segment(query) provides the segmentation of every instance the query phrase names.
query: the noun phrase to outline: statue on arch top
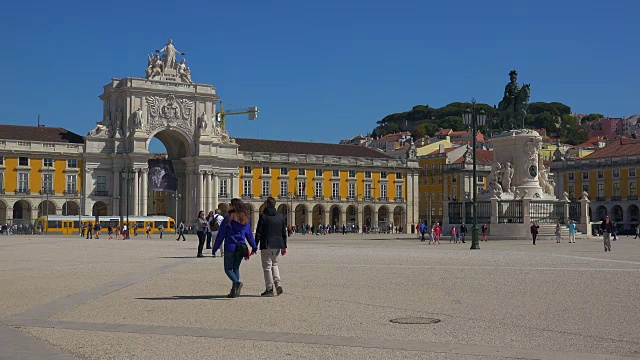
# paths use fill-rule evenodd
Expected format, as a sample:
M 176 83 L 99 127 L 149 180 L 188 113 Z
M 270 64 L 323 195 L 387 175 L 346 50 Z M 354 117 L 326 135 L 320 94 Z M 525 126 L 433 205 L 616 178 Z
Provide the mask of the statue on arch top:
M 184 56 L 186 54 L 177 50 L 174 46 L 171 39 L 169 39 L 168 42 L 162 49 L 156 50 L 156 52 L 166 52 L 163 59 L 164 69 L 172 69 L 177 70 L 178 66 L 177 58 L 176 57 L 176 52 Z
M 514 129 L 521 125 L 524 129 L 524 118 L 527 113 L 528 103 L 530 96 L 530 84 L 523 84 L 521 89 L 516 80 L 518 75 L 516 70 L 513 70 L 509 73 L 510 81 L 505 87 L 503 99 L 498 103 L 498 110 L 501 129 Z

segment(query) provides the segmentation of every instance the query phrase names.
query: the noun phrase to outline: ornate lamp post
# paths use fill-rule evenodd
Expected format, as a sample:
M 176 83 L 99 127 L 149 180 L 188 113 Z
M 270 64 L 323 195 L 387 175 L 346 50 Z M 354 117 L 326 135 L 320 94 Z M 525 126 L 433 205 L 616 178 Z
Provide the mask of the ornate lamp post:
M 472 128 L 471 129 L 473 141 L 472 142 L 473 166 L 473 197 L 472 201 L 473 207 L 472 243 L 471 249 L 480 249 L 478 237 L 479 233 L 477 217 L 477 213 L 478 209 L 477 204 L 477 180 L 476 157 L 476 140 L 477 126 L 484 126 L 486 119 L 486 114 L 482 110 L 477 114 L 475 107 L 476 102 L 475 98 L 472 98 L 472 110 L 466 109 L 463 114 L 464 124 Z
M 124 237 L 125 239 L 129 239 L 130 230 L 129 221 L 129 200 L 130 184 L 130 180 L 134 177 L 132 176 L 135 172 L 133 168 L 130 168 L 121 170 L 121 174 L 125 182 L 126 189 L 125 193 L 126 211 L 126 220 L 127 230 Z
M 178 227 L 179 223 L 178 218 L 178 203 L 181 196 L 182 195 L 177 192 L 173 194 L 173 195 L 175 199 L 175 232 L 177 235 L 178 231 Z

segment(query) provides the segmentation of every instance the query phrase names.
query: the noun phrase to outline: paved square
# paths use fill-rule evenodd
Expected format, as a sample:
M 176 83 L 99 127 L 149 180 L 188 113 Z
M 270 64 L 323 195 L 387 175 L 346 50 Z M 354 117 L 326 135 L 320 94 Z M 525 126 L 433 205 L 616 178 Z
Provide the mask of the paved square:
M 497 241 L 481 243 L 482 251 L 470 251 L 467 244 L 426 245 L 410 235 L 357 235 L 295 236 L 291 239 L 289 253 L 280 261 L 285 294 L 275 298 L 260 298 L 264 286 L 258 257 L 242 264 L 241 275 L 245 285 L 241 299 L 225 299 L 231 284 L 222 271 L 222 258 L 194 258 L 197 242 L 193 235 L 185 242 L 172 239 L 86 240 L 78 237 L 0 236 L 0 359 L 53 359 L 180 359 L 214 357 L 233 359 L 259 358 L 320 359 L 617 359 L 640 358 L 640 241 L 625 236 L 613 244 L 613 252 L 605 253 L 600 239 L 578 240 L 577 245 L 544 240 L 534 247 L 529 242 Z M 441 323 L 424 325 L 393 324 L 390 319 L 406 317 L 438 318 Z

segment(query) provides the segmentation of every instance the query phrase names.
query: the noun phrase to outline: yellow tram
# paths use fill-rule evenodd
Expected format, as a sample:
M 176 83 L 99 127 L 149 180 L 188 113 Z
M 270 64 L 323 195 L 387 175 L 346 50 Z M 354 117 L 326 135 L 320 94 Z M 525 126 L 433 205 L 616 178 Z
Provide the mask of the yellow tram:
M 43 216 L 36 219 L 35 225 L 36 229 L 40 228 L 50 234 L 64 234 L 68 235 L 75 234 L 79 234 L 81 228 L 80 224 L 93 226 L 96 221 L 95 216 L 68 216 L 50 215 L 47 217 Z M 174 218 L 164 216 L 155 216 L 137 217 L 129 216 L 128 226 L 132 234 L 134 224 L 138 225 L 138 234 L 144 234 L 147 225 L 151 225 L 151 233 L 158 233 L 161 224 L 164 228 L 164 232 L 175 232 L 176 226 Z M 101 227 L 101 232 L 106 233 L 108 226 L 111 225 L 115 232 L 115 227 L 123 225 L 127 222 L 127 218 L 123 216 L 123 222 L 120 224 L 120 217 L 114 216 L 100 216 L 99 220 Z

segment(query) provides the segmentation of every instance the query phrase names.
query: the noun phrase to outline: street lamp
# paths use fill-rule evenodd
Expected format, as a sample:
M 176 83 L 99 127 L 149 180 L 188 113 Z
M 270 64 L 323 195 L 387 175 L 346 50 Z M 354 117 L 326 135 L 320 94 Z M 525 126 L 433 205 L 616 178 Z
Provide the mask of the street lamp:
M 126 189 L 125 193 L 126 211 L 126 222 L 127 230 L 124 237 L 126 239 L 130 239 L 129 235 L 130 231 L 129 226 L 129 202 L 130 184 L 130 180 L 131 180 L 133 176 L 131 176 L 135 173 L 134 169 L 130 168 L 128 169 L 123 169 L 121 170 L 121 174 L 123 178 L 127 182 L 125 183 Z
M 175 232 L 177 235 L 178 231 L 178 202 L 181 197 L 181 193 L 180 195 L 177 191 L 173 195 L 175 199 L 175 226 Z
M 49 192 L 50 192 L 48 184 L 51 184 L 47 182 L 42 187 L 42 191 L 43 193 L 46 197 L 46 202 L 43 203 L 45 209 L 43 209 L 45 212 L 46 219 L 46 223 L 44 227 L 45 233 L 45 235 L 48 235 L 48 225 L 49 227 L 48 221 L 48 217 L 49 197 Z
M 472 110 L 466 109 L 463 114 L 463 117 L 465 125 L 470 126 L 473 140 L 472 142 L 473 166 L 473 198 L 472 202 L 473 206 L 472 242 L 471 249 L 480 249 L 479 245 L 478 236 L 479 234 L 477 214 L 478 209 L 477 204 L 477 183 L 476 154 L 477 126 L 484 126 L 486 119 L 486 113 L 482 110 L 477 114 L 475 107 L 476 101 L 473 97 L 471 102 L 472 106 Z

